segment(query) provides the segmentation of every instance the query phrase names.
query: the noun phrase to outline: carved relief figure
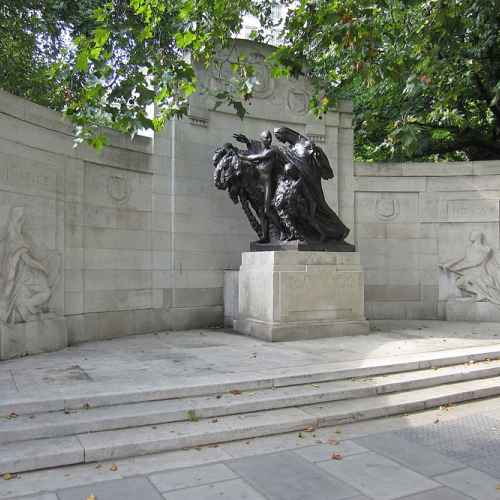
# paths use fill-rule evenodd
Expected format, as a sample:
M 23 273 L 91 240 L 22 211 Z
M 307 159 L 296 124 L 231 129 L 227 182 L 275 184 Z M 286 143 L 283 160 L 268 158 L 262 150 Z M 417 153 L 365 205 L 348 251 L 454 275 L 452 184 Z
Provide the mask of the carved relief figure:
M 272 145 L 272 134 L 265 130 L 258 141 L 251 140 L 242 134 L 234 134 L 234 139 L 247 145 L 247 151 L 241 151 L 229 143 L 218 149 L 213 158 L 214 168 L 214 183 L 220 189 L 227 189 L 234 202 L 240 201 L 250 223 L 259 236 L 259 243 L 279 245 L 283 242 L 299 241 L 317 249 L 327 249 L 335 246 L 337 250 L 352 251 L 354 247 L 344 242 L 349 230 L 330 207 L 326 201 L 322 186 L 322 179 L 329 179 L 333 177 L 333 171 L 325 154 L 311 139 L 287 127 L 282 127 L 274 129 L 274 135 L 283 144 L 279 146 Z
M 470 243 L 465 252 L 465 255 L 461 258 L 452 260 L 439 266 L 443 271 L 454 277 L 456 286 L 462 293 L 466 297 L 479 301 L 487 301 L 500 305 L 500 265 L 493 249 L 486 244 L 484 234 L 479 231 L 471 231 L 469 238 Z
M 24 226 L 25 216 L 23 207 L 13 207 L 11 211 L 6 233 L 3 242 L 3 256 L 0 269 L 0 320 L 7 323 L 19 323 L 32 319 L 42 312 L 47 312 L 47 307 L 52 291 L 49 282 L 49 268 L 34 256 L 32 245 L 24 234 Z

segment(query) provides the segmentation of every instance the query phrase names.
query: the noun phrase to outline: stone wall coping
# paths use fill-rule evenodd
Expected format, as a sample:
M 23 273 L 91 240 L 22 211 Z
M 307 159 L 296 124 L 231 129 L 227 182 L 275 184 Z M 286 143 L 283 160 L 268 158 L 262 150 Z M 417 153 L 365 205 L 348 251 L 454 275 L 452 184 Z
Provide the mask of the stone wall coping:
M 494 160 L 490 161 L 441 162 L 439 163 L 423 162 L 383 163 L 376 163 L 354 162 L 354 175 L 360 177 L 407 177 L 405 176 L 417 177 L 470 176 L 491 175 L 500 175 L 500 160 Z
M 62 113 L 34 103 L 0 89 L 0 113 L 46 129 L 54 131 L 68 136 L 73 137 L 73 127 L 69 121 L 65 120 Z M 150 154 L 152 154 L 153 140 L 149 137 L 137 135 L 132 139 L 126 135 L 115 131 L 111 129 L 106 129 L 105 132 L 109 140 L 109 146 L 129 150 Z

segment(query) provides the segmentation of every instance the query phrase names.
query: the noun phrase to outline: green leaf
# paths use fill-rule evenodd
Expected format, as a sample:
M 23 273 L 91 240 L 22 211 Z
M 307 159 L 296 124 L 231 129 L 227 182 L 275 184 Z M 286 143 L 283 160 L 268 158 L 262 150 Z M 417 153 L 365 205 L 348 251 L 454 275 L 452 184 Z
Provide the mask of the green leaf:
M 110 30 L 103 27 L 99 27 L 95 29 L 94 34 L 94 44 L 98 47 L 103 47 L 107 42 L 111 34 Z
M 88 70 L 89 62 L 89 53 L 87 49 L 81 49 L 78 53 L 76 58 L 75 65 L 76 70 L 80 71 L 85 72 Z
M 178 46 L 180 49 L 186 48 L 192 44 L 194 40 L 196 40 L 197 36 L 195 33 L 189 32 L 185 32 L 187 33 L 178 33 L 175 38 Z

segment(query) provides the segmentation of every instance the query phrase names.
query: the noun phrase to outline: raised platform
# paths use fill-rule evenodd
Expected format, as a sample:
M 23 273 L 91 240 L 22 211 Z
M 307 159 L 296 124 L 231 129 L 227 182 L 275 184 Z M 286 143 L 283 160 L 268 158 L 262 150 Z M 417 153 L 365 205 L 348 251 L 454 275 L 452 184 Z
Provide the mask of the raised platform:
M 238 316 L 234 322 L 234 329 L 241 333 L 269 341 L 283 341 L 364 334 L 368 333 L 369 327 L 364 315 L 364 283 L 359 254 L 355 252 L 312 252 L 300 251 L 270 252 L 247 252 L 242 254 L 242 263 L 239 273 L 239 285 Z
M 271 344 L 221 331 L 209 330 L 132 337 L 84 344 L 58 352 L 7 361 L 0 365 L 0 415 L 8 418 L 0 418 L 0 473 L 14 472 L 149 454 L 321 427 L 415 411 L 463 401 L 500 395 L 500 343 L 494 326 L 476 325 L 472 334 L 469 325 L 457 323 L 422 322 L 377 324 L 377 330 L 366 336 Z

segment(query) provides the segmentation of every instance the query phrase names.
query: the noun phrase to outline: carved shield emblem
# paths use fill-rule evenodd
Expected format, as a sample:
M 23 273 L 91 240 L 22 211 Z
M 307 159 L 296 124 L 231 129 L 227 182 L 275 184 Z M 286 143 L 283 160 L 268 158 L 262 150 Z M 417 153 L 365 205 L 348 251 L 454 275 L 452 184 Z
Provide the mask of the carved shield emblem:
M 115 201 L 120 204 L 126 203 L 130 197 L 131 190 L 128 182 L 126 178 L 122 176 L 114 175 L 108 177 L 107 184 L 107 190 L 110 197 Z
M 375 214 L 378 219 L 383 221 L 387 221 L 395 219 L 399 214 L 399 201 L 395 199 L 391 199 L 381 198 L 376 201 Z
M 307 112 L 308 106 L 308 95 L 304 91 L 291 88 L 288 92 L 287 101 L 287 106 L 289 110 L 293 113 L 299 114 L 303 114 Z

